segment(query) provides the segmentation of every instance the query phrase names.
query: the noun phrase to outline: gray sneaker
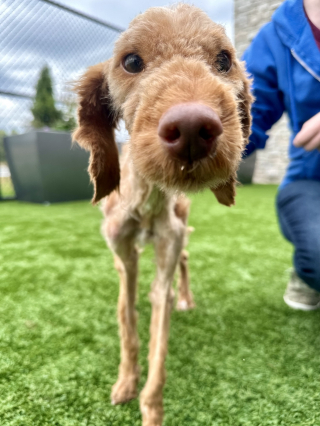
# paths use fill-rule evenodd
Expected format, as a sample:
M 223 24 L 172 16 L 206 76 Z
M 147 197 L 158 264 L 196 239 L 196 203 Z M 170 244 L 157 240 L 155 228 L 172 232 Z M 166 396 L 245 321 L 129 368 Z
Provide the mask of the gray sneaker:
M 317 291 L 308 286 L 297 274 L 294 270 L 291 273 L 291 277 L 284 295 L 284 300 L 287 305 L 292 308 L 307 311 L 315 310 L 320 308 L 320 292 Z

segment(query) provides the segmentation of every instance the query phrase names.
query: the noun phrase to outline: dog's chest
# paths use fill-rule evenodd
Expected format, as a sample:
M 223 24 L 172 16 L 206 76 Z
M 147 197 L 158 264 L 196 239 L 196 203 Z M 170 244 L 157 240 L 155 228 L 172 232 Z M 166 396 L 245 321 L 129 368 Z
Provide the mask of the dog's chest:
M 166 205 L 166 201 L 164 193 L 156 187 L 152 187 L 149 193 L 145 199 L 143 203 L 142 202 L 138 209 L 139 223 L 139 232 L 137 238 L 139 245 L 144 245 L 150 241 L 153 237 L 155 232 L 155 224 Z
M 146 197 L 144 201 L 139 208 L 139 212 L 142 218 L 146 218 L 145 219 L 154 217 L 159 215 L 163 209 L 165 204 L 165 194 L 156 187 L 154 186 L 147 192 L 149 192 Z

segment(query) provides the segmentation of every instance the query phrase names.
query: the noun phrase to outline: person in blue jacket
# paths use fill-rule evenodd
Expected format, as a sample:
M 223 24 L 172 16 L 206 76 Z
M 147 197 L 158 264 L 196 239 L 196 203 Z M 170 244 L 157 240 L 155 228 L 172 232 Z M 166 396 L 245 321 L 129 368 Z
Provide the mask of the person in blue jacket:
M 277 199 L 277 208 L 280 227 L 284 235 L 294 246 L 294 268 L 284 296 L 285 302 L 292 308 L 307 310 L 320 309 L 320 0 L 286 0 L 275 12 L 271 21 L 262 28 L 243 56 L 249 74 L 253 79 L 252 87 L 255 100 L 252 110 L 252 132 L 245 156 L 249 155 L 256 149 L 264 149 L 268 137 L 265 133 L 279 120 L 285 110 L 288 114 L 291 133 L 289 149 L 290 162 L 285 176 L 279 188 Z

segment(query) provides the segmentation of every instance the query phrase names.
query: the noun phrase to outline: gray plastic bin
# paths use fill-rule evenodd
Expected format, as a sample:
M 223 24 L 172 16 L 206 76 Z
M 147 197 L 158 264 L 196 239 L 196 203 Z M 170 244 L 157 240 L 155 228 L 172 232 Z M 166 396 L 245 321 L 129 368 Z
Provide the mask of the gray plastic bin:
M 252 182 L 255 167 L 256 159 L 256 152 L 253 152 L 252 154 L 240 163 L 240 166 L 238 172 L 238 179 L 241 184 L 251 184 Z
M 7 159 L 17 199 L 22 201 L 26 201 L 38 203 L 49 203 L 89 199 L 93 196 L 93 188 L 90 182 L 87 170 L 89 157 L 89 153 L 82 149 L 76 144 L 72 145 L 70 133 L 66 132 L 40 131 L 33 131 L 28 133 L 14 136 L 6 137 L 4 141 Z

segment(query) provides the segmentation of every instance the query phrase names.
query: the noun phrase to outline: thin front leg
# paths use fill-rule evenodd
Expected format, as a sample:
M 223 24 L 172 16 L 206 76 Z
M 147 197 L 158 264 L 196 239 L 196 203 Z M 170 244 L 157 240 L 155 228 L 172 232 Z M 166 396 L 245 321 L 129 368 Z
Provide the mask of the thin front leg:
M 119 375 L 116 384 L 113 386 L 111 398 L 113 404 L 117 404 L 124 403 L 136 397 L 137 397 L 137 386 L 139 379 L 138 354 L 139 344 L 136 326 L 137 318 L 137 314 L 135 310 L 135 304 L 137 283 L 138 263 L 138 252 L 132 241 L 125 240 L 121 244 L 117 249 L 118 255 L 115 255 L 115 266 L 118 271 L 120 278 L 120 292 L 118 304 L 118 317 L 121 345 L 121 360 L 119 368 Z
M 150 331 L 151 335 L 149 351 L 149 370 L 147 382 L 141 394 L 140 401 L 140 405 L 143 418 L 143 426 L 161 426 L 163 418 L 163 398 L 162 393 L 165 382 L 165 359 L 167 351 L 167 347 L 169 331 L 170 317 L 174 297 L 172 288 L 172 284 L 176 267 L 179 260 L 183 242 L 183 228 L 176 222 L 176 228 L 166 229 L 162 227 L 162 235 L 166 235 L 166 237 L 158 236 L 155 245 L 157 265 L 157 273 L 150 296 L 152 307 L 152 314 Z
M 178 290 L 177 310 L 188 310 L 194 308 L 195 304 L 194 305 L 193 297 L 192 293 L 190 289 L 190 280 L 188 264 L 188 258 L 189 256 L 187 251 L 183 250 L 180 257 L 179 266 Z

